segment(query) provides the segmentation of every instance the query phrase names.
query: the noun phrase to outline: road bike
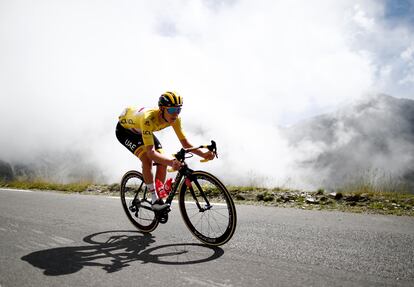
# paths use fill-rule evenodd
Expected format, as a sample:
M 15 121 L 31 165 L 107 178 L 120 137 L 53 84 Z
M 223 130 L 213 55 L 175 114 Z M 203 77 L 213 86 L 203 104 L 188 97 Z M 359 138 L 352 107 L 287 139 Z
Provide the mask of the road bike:
M 168 214 L 171 210 L 171 205 L 177 192 L 178 192 L 178 203 L 182 217 L 189 231 L 199 240 L 205 244 L 212 246 L 216 246 L 223 245 L 231 239 L 235 231 L 237 218 L 235 205 L 229 192 L 223 183 L 213 175 L 207 172 L 199 170 L 195 171 L 189 168 L 185 160 L 193 156 L 192 151 L 201 148 L 206 148 L 211 151 L 217 156 L 217 147 L 213 140 L 210 145 L 203 145 L 198 147 L 187 149 L 182 148 L 174 157 L 184 164 L 179 169 L 171 187 L 171 191 L 164 203 L 170 206 L 160 211 L 153 210 L 151 203 L 151 194 L 147 189 L 141 173 L 135 170 L 127 171 L 122 179 L 120 192 L 122 205 L 127 216 L 134 226 L 142 232 L 151 232 L 156 229 L 159 224 L 168 222 Z

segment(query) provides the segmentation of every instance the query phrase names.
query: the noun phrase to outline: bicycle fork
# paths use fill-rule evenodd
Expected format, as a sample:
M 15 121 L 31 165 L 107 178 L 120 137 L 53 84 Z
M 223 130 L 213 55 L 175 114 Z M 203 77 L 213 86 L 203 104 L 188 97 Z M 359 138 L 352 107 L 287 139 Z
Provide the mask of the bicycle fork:
M 185 180 L 185 183 L 187 187 L 190 191 L 190 193 L 192 196 L 200 212 L 203 212 L 211 209 L 212 207 L 209 202 L 202 188 L 198 182 L 197 180 L 191 180 L 188 176 Z M 202 208 L 197 197 L 194 190 L 192 183 L 193 181 L 200 193 L 200 195 L 204 200 L 206 204 Z

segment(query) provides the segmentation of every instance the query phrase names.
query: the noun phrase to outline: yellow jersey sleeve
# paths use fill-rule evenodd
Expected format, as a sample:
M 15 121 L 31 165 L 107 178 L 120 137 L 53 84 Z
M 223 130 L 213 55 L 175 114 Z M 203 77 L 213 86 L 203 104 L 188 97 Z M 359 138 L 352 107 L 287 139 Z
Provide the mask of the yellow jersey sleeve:
M 177 118 L 177 119 L 172 126 L 179 140 L 182 140 L 186 138 L 186 137 L 182 129 L 181 118 Z

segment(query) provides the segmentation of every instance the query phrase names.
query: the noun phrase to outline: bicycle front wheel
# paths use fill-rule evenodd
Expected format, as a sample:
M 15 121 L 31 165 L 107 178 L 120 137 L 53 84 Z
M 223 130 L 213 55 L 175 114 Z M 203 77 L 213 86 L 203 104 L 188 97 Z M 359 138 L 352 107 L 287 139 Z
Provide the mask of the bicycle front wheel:
M 141 231 L 148 232 L 155 230 L 159 223 L 151 207 L 151 194 L 147 190 L 142 174 L 137 171 L 129 171 L 122 177 L 120 195 L 123 208 L 128 218 L 135 227 Z
M 207 245 L 218 246 L 224 244 L 229 241 L 235 232 L 237 219 L 235 206 L 230 194 L 224 185 L 214 176 L 204 171 L 194 171 L 191 176 L 185 178 L 181 185 L 179 200 L 180 209 L 184 222 L 192 234 L 199 240 Z

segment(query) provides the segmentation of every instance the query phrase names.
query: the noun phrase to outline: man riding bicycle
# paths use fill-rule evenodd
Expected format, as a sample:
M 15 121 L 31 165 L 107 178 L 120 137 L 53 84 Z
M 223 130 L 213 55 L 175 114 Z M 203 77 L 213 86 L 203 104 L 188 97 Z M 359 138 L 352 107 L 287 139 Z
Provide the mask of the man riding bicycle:
M 154 183 L 154 176 L 152 170 L 153 162 L 157 166 L 156 170 L 155 179 L 163 183 L 166 178 L 167 166 L 171 166 L 175 170 L 180 169 L 182 163 L 176 159 L 167 156 L 162 153 L 162 145 L 153 132 L 172 126 L 183 148 L 192 148 L 182 129 L 180 114 L 183 103 L 183 99 L 178 93 L 167 91 L 160 96 L 158 102 L 158 108 L 138 108 L 130 107 L 126 108 L 120 116 L 116 129 L 116 135 L 120 143 L 141 160 L 142 164 L 142 172 L 147 189 L 152 193 L 152 206 L 154 210 L 161 210 L 168 207 L 157 194 Z M 204 152 L 197 149 L 192 152 L 206 159 L 211 160 L 215 157 L 214 153 L 210 151 Z

